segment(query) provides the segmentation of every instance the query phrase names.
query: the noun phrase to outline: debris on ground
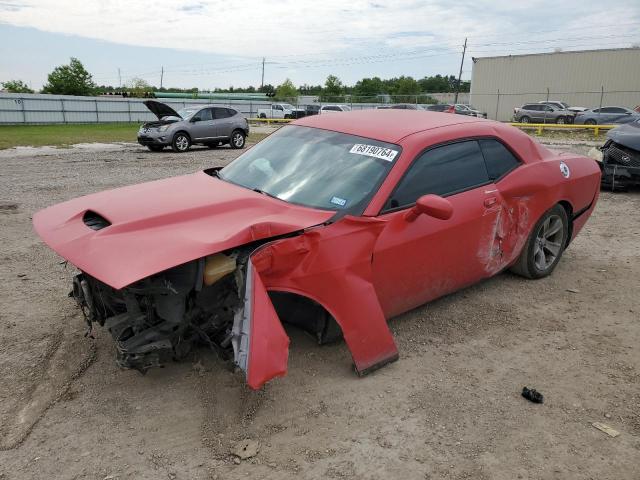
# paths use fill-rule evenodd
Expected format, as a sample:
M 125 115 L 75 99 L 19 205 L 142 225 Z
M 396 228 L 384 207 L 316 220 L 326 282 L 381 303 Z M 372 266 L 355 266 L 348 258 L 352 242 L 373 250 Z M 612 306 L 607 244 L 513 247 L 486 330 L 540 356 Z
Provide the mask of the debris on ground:
M 192 365 L 192 369 L 201 377 L 205 375 L 206 371 L 206 369 L 199 359 L 197 362 Z
M 244 460 L 256 456 L 259 451 L 259 446 L 258 442 L 249 439 L 245 439 L 237 443 L 232 449 L 231 453 L 239 459 Z
M 601 431 L 614 438 L 620 435 L 620 434 L 621 433 L 605 424 L 597 422 L 593 422 L 592 426 Z
M 530 389 L 527 387 L 523 387 L 522 394 L 523 397 L 532 402 L 542 404 L 544 401 L 544 395 L 534 389 Z
M 577 289 L 573 288 L 567 288 L 566 291 L 572 293 L 579 293 L 581 292 Z

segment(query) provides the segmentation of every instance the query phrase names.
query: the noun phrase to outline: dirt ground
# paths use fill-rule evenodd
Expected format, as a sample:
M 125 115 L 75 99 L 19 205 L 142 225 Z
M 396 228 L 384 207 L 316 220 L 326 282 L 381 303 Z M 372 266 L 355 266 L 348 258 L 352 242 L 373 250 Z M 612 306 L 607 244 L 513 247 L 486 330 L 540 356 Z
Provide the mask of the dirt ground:
M 292 329 L 289 374 L 255 393 L 246 388 L 240 375 L 229 372 L 210 350 L 199 349 L 189 361 L 141 374 L 116 368 L 111 337 L 98 328 L 95 340 L 85 338 L 82 317 L 68 296 L 72 271 L 32 232 L 30 216 L 40 208 L 80 195 L 123 185 L 186 173 L 230 161 L 237 153 L 227 148 L 195 150 L 186 154 L 152 153 L 133 145 L 110 149 L 60 150 L 22 155 L 14 151 L 0 152 L 0 306 L 0 479 L 237 479 L 241 478 L 482 479 L 636 479 L 640 478 L 640 192 L 603 193 L 593 216 L 550 278 L 531 282 L 506 273 L 393 319 L 390 324 L 400 350 L 400 360 L 366 377 L 356 378 L 344 343 L 320 348 L 304 334 Z M 258 455 L 236 464 L 230 449 L 245 438 L 258 443 Z M 519 396 L 523 386 L 535 387 L 545 395 L 544 405 L 532 404 Z M 591 425 L 601 421 L 621 433 L 613 439 Z M 577 144 L 564 147 L 585 154 L 590 146 Z

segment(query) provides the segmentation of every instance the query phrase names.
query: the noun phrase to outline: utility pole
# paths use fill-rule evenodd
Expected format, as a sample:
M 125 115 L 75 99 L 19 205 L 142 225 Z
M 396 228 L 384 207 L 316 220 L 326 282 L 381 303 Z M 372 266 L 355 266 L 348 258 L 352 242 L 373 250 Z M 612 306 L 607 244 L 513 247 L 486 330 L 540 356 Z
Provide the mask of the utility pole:
M 160 85 L 160 89 L 164 88 L 163 87 L 163 81 L 164 69 L 162 65 L 161 68 L 161 74 Z
M 454 103 L 457 104 L 458 102 L 458 96 L 459 94 L 461 81 L 461 77 L 463 66 L 466 51 L 467 43 L 467 38 L 465 38 L 464 46 L 463 47 L 462 58 L 460 66 L 459 74 L 456 87 L 455 98 Z
M 265 57 L 263 57 L 262 62 L 262 69 L 261 86 L 261 90 L 263 89 L 264 85 L 264 77 L 265 61 Z
M 119 67 L 118 66 L 118 71 L 119 85 L 119 89 L 120 89 L 122 84 L 121 81 L 121 71 Z

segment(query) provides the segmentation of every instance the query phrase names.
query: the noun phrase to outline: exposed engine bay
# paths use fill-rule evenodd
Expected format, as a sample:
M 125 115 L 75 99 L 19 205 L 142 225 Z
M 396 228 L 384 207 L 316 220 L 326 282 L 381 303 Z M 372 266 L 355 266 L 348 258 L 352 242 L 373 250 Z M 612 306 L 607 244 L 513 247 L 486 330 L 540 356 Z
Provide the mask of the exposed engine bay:
M 184 359 L 198 343 L 215 351 L 221 359 L 241 365 L 244 346 L 242 338 L 246 327 L 243 323 L 244 295 L 246 285 L 249 250 L 235 250 L 230 252 L 219 253 L 184 264 L 141 280 L 122 289 L 117 290 L 84 273 L 75 276 L 70 294 L 80 306 L 91 333 L 95 322 L 108 329 L 116 345 L 116 362 L 119 367 L 135 369 L 143 373 L 154 367 L 160 367 L 171 361 Z M 281 321 L 293 324 L 312 334 L 321 345 L 341 338 L 341 331 L 334 319 L 317 304 L 306 299 L 272 291 L 270 297 Z
M 120 290 L 116 290 L 92 277 L 82 273 L 75 277 L 70 295 L 76 299 L 84 314 L 90 329 L 96 323 L 107 328 L 115 341 L 117 352 L 117 364 L 124 368 L 132 368 L 144 373 L 150 368 L 161 366 L 168 361 L 182 359 L 189 353 L 196 342 L 203 343 L 211 347 L 224 359 L 233 359 L 233 332 L 234 316 L 242 307 L 240 292 L 244 287 L 244 274 L 247 256 L 237 251 L 229 253 L 221 253 L 187 263 L 144 279 Z

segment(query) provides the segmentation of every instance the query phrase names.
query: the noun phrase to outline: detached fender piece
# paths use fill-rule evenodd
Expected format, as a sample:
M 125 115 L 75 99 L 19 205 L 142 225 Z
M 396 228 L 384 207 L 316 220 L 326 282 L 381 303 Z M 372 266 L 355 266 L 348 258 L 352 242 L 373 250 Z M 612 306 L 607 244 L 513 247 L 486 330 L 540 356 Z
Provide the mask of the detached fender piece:
M 253 389 L 258 389 L 268 381 L 276 377 L 284 376 L 287 372 L 289 339 L 280 322 L 262 281 L 250 259 L 247 265 L 247 272 L 244 296 L 244 307 L 236 313 L 233 329 L 233 346 L 236 363 L 246 374 L 247 384 Z
M 374 244 L 386 221 L 371 218 L 346 216 L 335 223 L 321 228 L 312 228 L 299 236 L 278 240 L 261 247 L 250 256 L 244 311 L 236 323 L 236 341 L 239 346 L 236 362 L 246 373 L 249 386 L 256 389 L 270 379 L 285 374 L 288 351 L 288 341 L 267 294 L 268 290 L 294 293 L 304 296 L 320 304 L 331 314 L 342 329 L 343 336 L 352 356 L 356 372 L 363 375 L 398 359 L 398 351 L 386 321 L 372 282 L 371 259 Z

